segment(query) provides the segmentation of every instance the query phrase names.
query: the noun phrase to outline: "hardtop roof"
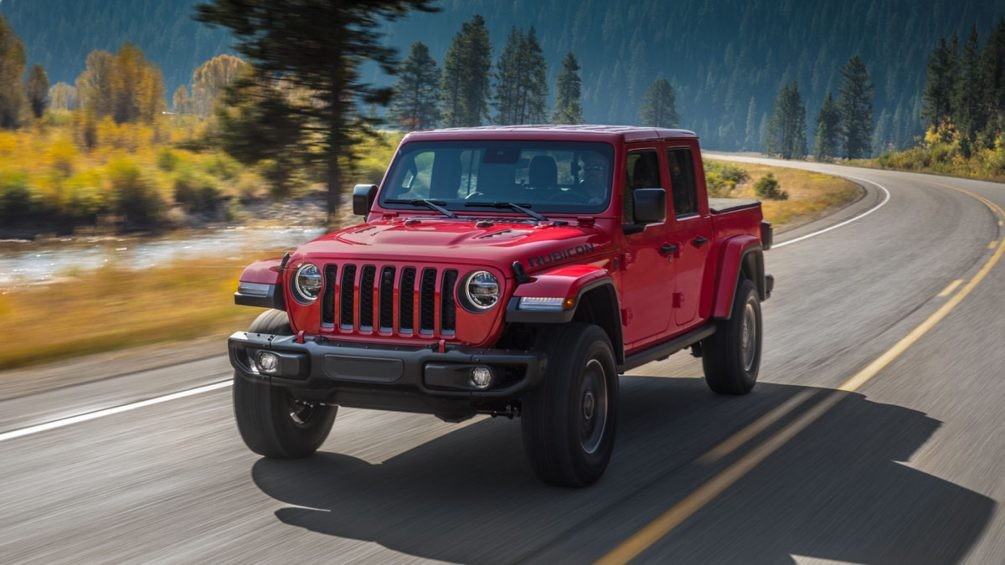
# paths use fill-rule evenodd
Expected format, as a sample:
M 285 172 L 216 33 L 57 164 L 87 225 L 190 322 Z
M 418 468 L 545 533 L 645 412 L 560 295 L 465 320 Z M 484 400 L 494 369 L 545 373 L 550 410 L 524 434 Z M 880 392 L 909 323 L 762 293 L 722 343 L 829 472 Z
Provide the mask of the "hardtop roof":
M 471 139 L 554 140 L 600 141 L 622 141 L 626 142 L 689 138 L 696 140 L 698 136 L 690 130 L 618 125 L 560 125 L 542 124 L 538 125 L 486 126 L 459 128 L 449 128 L 408 133 L 403 141 L 438 141 Z

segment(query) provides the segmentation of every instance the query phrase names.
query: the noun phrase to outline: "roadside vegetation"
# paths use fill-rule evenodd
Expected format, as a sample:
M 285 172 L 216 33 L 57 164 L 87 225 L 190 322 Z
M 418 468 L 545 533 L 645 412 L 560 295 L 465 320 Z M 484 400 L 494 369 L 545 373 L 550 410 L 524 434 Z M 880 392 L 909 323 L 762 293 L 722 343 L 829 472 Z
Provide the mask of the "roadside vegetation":
M 710 197 L 726 198 L 753 198 L 761 200 L 765 219 L 772 223 L 777 233 L 802 225 L 835 211 L 859 198 L 863 189 L 848 180 L 824 174 L 794 169 L 705 159 L 705 173 Z
M 188 261 L 140 271 L 131 270 L 125 265 L 111 265 L 95 271 L 66 275 L 57 282 L 0 293 L 0 325 L 10 330 L 12 336 L 0 351 L 0 370 L 35 364 L 58 362 L 75 356 L 154 343 L 183 340 L 215 334 L 223 335 L 244 327 L 259 313 L 257 309 L 235 306 L 232 298 L 240 272 L 251 259 L 251 254 L 245 257 Z M 265 252 L 255 258 L 265 258 L 270 253 Z

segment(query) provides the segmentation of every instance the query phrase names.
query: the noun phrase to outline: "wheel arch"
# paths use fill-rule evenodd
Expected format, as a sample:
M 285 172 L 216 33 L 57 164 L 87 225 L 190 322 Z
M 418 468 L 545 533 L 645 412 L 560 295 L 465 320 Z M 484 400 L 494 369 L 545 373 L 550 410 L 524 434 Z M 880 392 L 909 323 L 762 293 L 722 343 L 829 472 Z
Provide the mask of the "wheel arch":
M 764 264 L 763 247 L 757 238 L 752 236 L 739 236 L 728 239 L 722 246 L 719 262 L 720 266 L 712 318 L 720 319 L 730 319 L 733 302 L 735 298 L 736 290 L 739 286 L 742 279 L 752 280 L 757 290 L 760 301 L 767 300 L 769 290 L 766 281 Z
M 604 268 L 592 266 L 575 266 L 556 269 L 545 274 L 537 275 L 530 281 L 519 286 L 508 303 L 505 319 L 506 323 L 537 325 L 561 324 L 575 322 L 596 324 L 608 335 L 618 364 L 624 363 L 624 354 L 619 299 L 613 280 Z M 563 310 L 553 311 L 529 311 L 519 309 L 520 301 L 522 297 L 552 297 L 565 299 Z

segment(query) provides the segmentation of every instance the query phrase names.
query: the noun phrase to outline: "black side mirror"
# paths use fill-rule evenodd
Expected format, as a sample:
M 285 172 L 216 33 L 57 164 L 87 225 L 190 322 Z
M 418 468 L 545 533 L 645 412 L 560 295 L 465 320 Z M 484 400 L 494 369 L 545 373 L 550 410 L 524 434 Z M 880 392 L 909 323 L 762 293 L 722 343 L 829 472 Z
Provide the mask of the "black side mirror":
M 636 224 L 643 225 L 664 222 L 666 215 L 666 193 L 664 189 L 660 188 L 639 188 L 632 192 L 634 215 Z
M 353 214 L 366 216 L 369 212 L 373 204 L 377 190 L 377 185 L 369 184 L 359 184 L 354 186 L 352 199 L 353 207 Z

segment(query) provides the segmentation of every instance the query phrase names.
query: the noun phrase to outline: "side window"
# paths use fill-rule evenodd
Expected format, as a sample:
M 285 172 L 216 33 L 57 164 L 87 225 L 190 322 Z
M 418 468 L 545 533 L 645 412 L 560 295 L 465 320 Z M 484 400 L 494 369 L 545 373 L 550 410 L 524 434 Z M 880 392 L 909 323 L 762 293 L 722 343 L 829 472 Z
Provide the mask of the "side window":
M 691 150 L 687 148 L 674 148 L 667 151 L 670 171 L 673 205 L 676 218 L 698 214 L 698 205 L 694 167 Z
M 632 194 L 636 188 L 657 188 L 662 186 L 660 178 L 658 158 L 656 150 L 631 151 L 627 157 L 626 163 L 624 192 L 623 197 L 623 218 L 625 223 L 634 223 L 635 219 Z

